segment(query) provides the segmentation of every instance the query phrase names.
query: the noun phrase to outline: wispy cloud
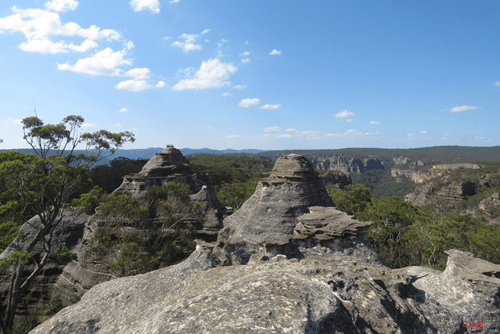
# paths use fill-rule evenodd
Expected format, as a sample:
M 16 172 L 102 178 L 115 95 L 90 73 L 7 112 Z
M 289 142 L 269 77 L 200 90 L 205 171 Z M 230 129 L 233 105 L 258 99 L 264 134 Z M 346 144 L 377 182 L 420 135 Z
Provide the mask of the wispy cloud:
M 277 132 L 281 132 L 282 130 L 282 128 L 278 126 L 273 126 L 275 127 L 269 127 L 262 130 L 267 133 Z
M 70 10 L 76 10 L 77 6 L 78 6 L 78 2 L 74 0 L 52 0 L 54 1 L 49 1 L 44 4 L 45 8 L 57 12 L 64 12 Z
M 83 123 L 82 126 L 82 128 L 95 128 L 99 126 L 91 123 Z
M 277 109 L 279 108 L 281 104 L 277 104 L 273 105 L 269 104 L 265 104 L 264 106 L 259 107 L 259 109 Z
M 180 0 L 173 0 L 169 1 L 169 3 L 176 4 L 180 2 Z
M 345 110 L 336 114 L 335 115 L 336 118 L 345 118 L 350 116 L 354 116 L 356 114 L 353 112 L 349 112 L 346 108 Z
M 161 88 L 166 86 L 164 85 L 166 85 L 164 81 L 160 81 L 155 85 L 154 86 L 150 84 L 145 80 L 127 80 L 121 82 L 114 87 L 117 89 L 122 90 L 126 90 L 134 92 L 138 92 L 154 88 Z
M 500 86 L 500 82 L 495 82 L 495 85 Z
M 228 86 L 232 84 L 228 80 L 230 79 L 230 75 L 238 69 L 230 63 L 222 63 L 219 59 L 215 58 L 207 61 L 203 61 L 199 70 L 195 73 L 194 78 L 182 80 L 172 87 L 173 90 L 178 90 L 193 89 L 197 90 L 209 88 Z
M 8 119 L 3 121 L 2 123 L 5 124 L 21 124 L 22 119 L 14 119 L 10 118 Z
M 250 58 L 246 58 L 241 60 L 242 63 L 246 63 L 250 62 Z
M 279 50 L 275 49 L 273 50 L 268 54 L 271 55 L 281 55 L 281 52 L 283 51 L 277 51 Z
M 197 36 L 199 35 L 193 34 L 187 34 L 185 33 L 181 35 L 177 38 L 182 38 L 185 40 L 183 41 L 176 41 L 172 43 L 172 46 L 175 46 L 181 48 L 186 54 L 191 51 L 200 50 L 201 50 L 203 46 L 195 44 Z
M 156 14 L 160 12 L 160 5 L 159 0 L 131 0 L 129 3 L 133 10 L 137 12 L 140 11 L 144 10 L 148 10 L 152 13 L 156 13 Z
M 121 127 L 124 125 L 120 124 L 116 124 L 113 126 L 117 127 Z
M 247 87 L 244 85 L 236 85 L 231 88 L 236 89 L 241 89 L 239 90 L 244 89 Z
M 344 122 L 348 123 L 346 122 L 352 122 L 354 120 L 350 119 L 348 119 Z
M 238 55 L 241 56 L 248 56 L 251 54 L 247 51 L 244 52 Z
M 375 125 L 380 124 L 383 122 L 377 121 L 371 121 L 370 124 Z
M 415 137 L 415 133 L 409 133 L 408 132 L 407 137 Z
M 128 111 L 129 109 L 125 107 L 122 108 L 118 111 L 121 113 Z
M 224 92 L 226 93 L 221 94 L 221 96 L 226 97 L 232 97 L 232 94 L 228 92 Z
M 260 103 L 260 99 L 256 98 L 247 98 L 249 99 L 245 99 L 241 100 L 239 104 L 237 105 L 240 107 L 248 108 L 248 107 L 256 105 Z
M 205 34 L 211 31 L 209 30 L 211 29 L 206 29 L 202 31 L 201 34 Z
M 289 128 L 284 131 L 289 132 L 293 132 L 297 130 L 294 128 Z
M 239 135 L 229 135 L 223 138 L 226 138 L 231 139 L 235 138 L 239 138 L 241 136 Z
M 464 106 L 457 106 L 449 109 L 448 111 L 455 113 L 458 112 L 462 112 L 470 110 L 476 110 L 479 108 L 474 106 L 462 105 Z
M 340 137 L 357 136 L 361 136 L 366 135 L 364 136 L 373 135 L 377 135 L 380 133 L 378 132 L 363 132 L 356 129 L 351 129 L 341 133 L 329 133 L 325 134 L 325 137 Z
M 426 134 L 427 132 L 427 130 L 422 130 L 418 132 L 421 134 Z

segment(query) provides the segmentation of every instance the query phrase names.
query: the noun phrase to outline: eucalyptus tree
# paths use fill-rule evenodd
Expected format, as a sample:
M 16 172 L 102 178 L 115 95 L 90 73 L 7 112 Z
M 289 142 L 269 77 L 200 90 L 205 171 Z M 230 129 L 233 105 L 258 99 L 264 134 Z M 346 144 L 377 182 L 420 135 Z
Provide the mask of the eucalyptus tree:
M 88 171 L 95 163 L 111 155 L 126 142 L 135 142 L 134 134 L 127 132 L 114 133 L 104 130 L 97 131 L 93 133 L 85 133 L 81 131 L 84 120 L 81 116 L 71 115 L 66 117 L 58 124 L 45 124 L 36 115 L 22 119 L 24 138 L 33 150 L 35 154 L 26 154 L 10 151 L 0 153 L 0 193 L 7 191 L 15 192 L 19 205 L 28 208 L 38 216 L 40 223 L 35 235 L 31 240 L 26 241 L 20 232 L 10 246 L 16 250 L 0 262 L 0 267 L 11 266 L 12 270 L 10 290 L 8 296 L 6 313 L 0 317 L 0 325 L 5 334 L 11 334 L 17 309 L 22 293 L 32 282 L 46 264 L 53 249 L 52 236 L 56 227 L 60 226 L 64 211 L 68 208 L 71 195 L 90 182 Z M 40 259 L 32 255 L 35 245 L 40 242 L 43 246 L 44 252 Z M 78 145 L 85 145 L 85 153 L 75 154 Z M 26 276 L 24 272 L 30 263 L 34 264 L 30 273 Z M 20 246 L 22 239 L 24 246 Z

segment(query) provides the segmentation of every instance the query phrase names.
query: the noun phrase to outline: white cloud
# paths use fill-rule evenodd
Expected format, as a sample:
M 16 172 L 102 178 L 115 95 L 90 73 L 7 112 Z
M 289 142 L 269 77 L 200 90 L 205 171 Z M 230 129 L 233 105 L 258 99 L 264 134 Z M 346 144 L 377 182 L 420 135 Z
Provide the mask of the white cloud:
M 226 43 L 229 41 L 225 39 L 221 39 L 220 42 L 222 43 Z
M 268 54 L 271 55 L 281 55 L 281 52 L 283 51 L 277 51 L 279 50 L 275 49 L 273 50 Z
M 495 82 L 495 85 L 500 86 L 500 82 Z
M 238 69 L 230 63 L 222 63 L 219 59 L 215 58 L 207 61 L 203 61 L 199 70 L 195 74 L 193 79 L 183 79 L 171 88 L 174 90 L 178 90 L 193 89 L 197 90 L 215 87 L 219 87 L 231 85 L 231 82 L 227 81 L 230 77 L 230 74 L 235 72 Z
M 279 108 L 281 104 L 277 104 L 273 105 L 269 104 L 265 104 L 265 105 L 260 107 L 259 109 L 277 109 Z
M 240 56 L 248 56 L 251 54 L 247 51 L 244 52 L 239 55 Z
M 148 79 L 150 76 L 150 70 L 147 68 L 134 68 L 124 73 L 124 75 L 133 77 L 137 80 L 141 80 Z
M 408 132 L 407 137 L 415 137 L 415 133 L 409 133 Z
M 247 87 L 244 85 L 236 85 L 231 88 L 235 89 L 244 89 Z
M 171 37 L 166 37 L 168 36 L 164 37 L 161 39 L 166 41 L 171 39 Z
M 244 44 L 245 44 L 245 45 L 250 43 L 247 41 L 246 40 Z
M 334 115 L 336 116 L 334 117 L 339 118 L 343 118 L 351 116 L 353 116 L 356 114 L 353 112 L 349 112 L 347 109 L 343 111 Z
M 180 0 L 173 0 L 169 1 L 169 3 L 176 4 L 180 2 Z
M 74 10 L 78 7 L 78 2 L 74 0 L 55 0 L 51 1 L 48 1 L 48 2 L 44 4 L 45 8 L 57 12 L 64 12 L 70 10 Z
M 277 134 L 276 137 L 279 138 L 290 138 L 293 136 L 290 134 Z
M 126 90 L 135 92 L 139 92 L 145 90 L 155 88 L 161 88 L 165 86 L 165 82 L 161 81 L 159 81 L 154 87 L 145 80 L 127 80 L 121 82 L 117 85 L 114 87 L 117 89 Z
M 423 130 L 418 132 L 421 134 L 426 134 L 427 132 L 427 130 Z
M 297 130 L 294 128 L 289 128 L 284 131 L 288 132 L 292 132 Z
M 377 132 L 373 133 L 369 133 L 369 132 L 364 133 L 356 129 L 351 129 L 341 133 L 328 133 L 324 135 L 327 137 L 341 137 L 352 136 L 367 135 L 378 134 Z
M 158 88 L 162 88 L 166 86 L 166 83 L 164 81 L 160 81 L 153 87 Z
M 241 136 L 237 135 L 231 135 L 224 137 L 229 139 L 233 138 L 238 138 Z
M 241 61 L 242 63 L 246 63 L 250 62 L 250 59 L 248 58 L 243 59 Z
M 7 123 L 14 124 L 21 124 L 22 119 L 14 119 L 10 118 L 2 122 L 4 124 L 9 124 Z
M 282 128 L 278 126 L 274 126 L 276 127 L 269 127 L 262 130 L 267 133 L 276 132 L 281 132 L 282 130 Z
M 133 10 L 137 12 L 140 11 L 144 10 L 149 9 L 151 13 L 159 13 L 160 11 L 160 5 L 159 0 L 131 0 L 129 3 Z
M 376 124 L 374 125 L 378 124 L 381 124 L 383 122 L 375 121 L 371 121 L 370 124 Z
M 128 111 L 128 108 L 124 107 L 119 110 L 120 113 Z
M 176 41 L 172 43 L 172 46 L 175 46 L 181 48 L 186 54 L 190 51 L 201 50 L 203 46 L 195 44 L 197 36 L 199 35 L 193 34 L 187 34 L 185 33 L 181 35 L 177 38 L 182 38 L 186 40 L 184 41 Z
M 110 47 L 98 52 L 91 57 L 80 59 L 73 66 L 68 63 L 60 64 L 57 66 L 59 70 L 67 70 L 79 73 L 84 73 L 94 75 L 110 75 L 117 76 L 123 72 L 118 66 L 127 65 L 131 65 L 132 61 L 129 59 L 125 59 L 126 51 L 124 50 L 114 52 Z
M 348 123 L 346 122 L 352 122 L 354 120 L 350 119 L 348 119 L 344 122 Z
M 469 110 L 477 110 L 478 108 L 479 107 L 465 105 L 464 106 L 460 106 L 454 107 L 449 109 L 450 112 L 461 112 Z
M 121 127 L 124 125 L 120 124 L 116 124 L 113 126 L 117 127 Z
M 232 97 L 232 94 L 227 92 L 226 92 L 222 94 L 221 95 L 221 96 L 226 97 Z
M 202 31 L 201 34 L 205 34 L 211 31 L 209 30 L 211 29 L 206 29 Z
M 134 43 L 131 41 L 127 41 L 129 42 L 125 43 L 125 47 L 129 50 L 135 47 Z
M 83 123 L 82 126 L 82 128 L 93 128 L 98 127 L 97 125 L 90 123 Z
M 86 29 L 81 28 L 76 22 L 70 22 L 63 24 L 58 13 L 50 10 L 62 11 L 76 8 L 78 2 L 70 0 L 54 0 L 45 4 L 48 10 L 38 9 L 19 9 L 15 6 L 11 8 L 14 14 L 0 19 L 0 32 L 20 32 L 24 34 L 26 39 L 19 47 L 24 51 L 30 52 L 51 53 L 61 53 L 70 50 L 78 52 L 84 52 L 89 50 L 98 46 L 95 40 L 106 38 L 110 41 L 113 40 L 119 40 L 121 37 L 119 33 L 111 29 L 102 29 L 93 25 Z M 53 42 L 48 36 L 77 36 L 85 39 L 80 45 L 71 43 L 67 43 L 63 41 Z
M 256 98 L 247 98 L 249 99 L 245 99 L 241 100 L 239 104 L 238 105 L 239 107 L 243 107 L 245 108 L 256 105 L 260 103 L 260 99 Z

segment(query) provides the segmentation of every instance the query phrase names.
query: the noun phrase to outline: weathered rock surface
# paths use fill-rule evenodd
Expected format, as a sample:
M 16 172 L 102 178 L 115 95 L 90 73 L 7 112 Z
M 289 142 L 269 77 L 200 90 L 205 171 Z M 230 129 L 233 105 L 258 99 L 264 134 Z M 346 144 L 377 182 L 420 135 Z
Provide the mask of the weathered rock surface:
M 264 246 L 268 249 L 286 247 L 290 239 L 290 235 L 297 224 L 299 215 L 309 212 L 308 207 L 315 206 L 334 206 L 333 202 L 326 190 L 324 181 L 319 177 L 307 159 L 303 156 L 292 154 L 287 156 L 282 155 L 277 161 L 269 178 L 263 179 L 258 183 L 255 193 L 243 204 L 241 208 L 224 220 L 224 227 L 219 234 L 217 241 L 218 245 L 215 251 L 216 257 L 223 264 L 244 264 L 248 262 L 252 254 L 259 254 Z
M 451 251 L 447 269 L 442 273 L 424 267 L 412 267 L 395 270 L 377 265 L 366 266 L 350 261 L 341 261 L 311 256 L 301 260 L 295 259 L 286 260 L 280 255 L 268 261 L 236 266 L 213 268 L 209 250 L 199 248 L 183 263 L 142 275 L 118 279 L 98 285 L 85 294 L 80 302 L 65 309 L 33 330 L 31 334 L 163 333 L 370 333 L 466 333 L 457 326 L 459 321 L 476 322 L 483 321 L 485 334 L 500 332 L 499 278 L 492 277 L 500 272 L 500 266 L 482 261 L 456 251 Z
M 320 176 L 326 184 L 334 184 L 337 188 L 341 189 L 345 189 L 347 186 L 352 184 L 352 180 L 350 176 L 350 175 L 340 171 L 330 171 L 326 173 L 321 175 Z

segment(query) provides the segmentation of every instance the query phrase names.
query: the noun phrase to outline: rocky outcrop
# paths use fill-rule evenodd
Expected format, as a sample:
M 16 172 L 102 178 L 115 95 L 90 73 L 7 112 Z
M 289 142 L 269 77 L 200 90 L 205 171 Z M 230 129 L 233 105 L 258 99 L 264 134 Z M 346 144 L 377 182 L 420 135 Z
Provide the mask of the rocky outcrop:
M 427 170 L 420 171 L 415 169 L 407 169 L 391 168 L 391 176 L 397 178 L 398 176 L 402 176 L 406 177 L 410 179 L 415 183 L 422 183 L 426 180 L 427 180 L 433 177 L 432 176 Z
M 280 249 L 287 246 L 290 238 L 290 234 L 298 223 L 297 216 L 309 212 L 308 207 L 315 206 L 322 206 L 333 207 L 334 203 L 326 190 L 324 182 L 314 170 L 311 164 L 304 156 L 293 154 L 289 155 L 281 155 L 269 177 L 260 181 L 257 186 L 254 194 L 242 205 L 240 209 L 224 220 L 224 227 L 219 234 L 217 241 L 218 245 L 214 253 L 218 261 L 225 264 L 246 264 L 252 254 L 259 254 L 263 247 Z
M 345 189 L 347 186 L 352 184 L 352 180 L 349 174 L 347 174 L 341 171 L 330 171 L 326 173 L 321 175 L 321 177 L 325 183 L 326 184 L 332 184 L 336 186 L 337 188 L 341 189 Z
M 79 299 L 83 293 L 95 285 L 109 280 L 113 276 L 108 273 L 98 273 L 79 267 L 78 261 L 72 262 L 66 265 L 51 261 L 51 263 L 47 264 L 36 278 L 34 285 L 26 292 L 37 298 L 51 289 L 57 293 L 65 305 L 73 303 L 75 299 Z M 52 253 L 59 246 L 66 246 L 72 252 L 77 254 L 80 260 L 83 252 L 82 241 L 88 237 L 92 230 L 92 223 L 88 214 L 84 212 L 72 210 L 66 210 L 63 214 L 61 222 L 55 230 L 53 234 L 53 242 Z M 13 252 L 20 250 L 25 250 L 28 244 L 35 236 L 40 226 L 40 220 L 38 216 L 35 216 L 22 225 L 21 229 L 24 233 L 24 238 L 20 240 L 16 239 L 0 254 L 0 260 L 4 259 Z M 6 273 L 11 269 L 7 268 L 2 271 L 0 277 L 0 288 L 1 300 L 4 301 L 10 287 L 10 276 Z M 39 260 L 45 253 L 41 242 L 37 243 L 33 252 L 33 256 Z M 25 274 L 31 273 L 34 268 L 34 264 L 28 264 L 26 268 Z M 77 270 L 73 269 L 76 265 L 80 268 Z
M 31 334 L 150 333 L 372 333 L 467 333 L 466 329 L 457 327 L 459 322 L 482 323 L 482 331 L 492 333 L 500 332 L 499 280 L 500 266 L 477 259 L 466 253 L 451 250 L 447 267 L 444 273 L 422 267 L 412 267 L 394 270 L 380 265 L 361 265 L 352 261 L 339 261 L 322 257 L 309 256 L 303 259 L 287 259 L 279 255 L 267 261 L 244 265 L 215 268 L 210 256 L 210 250 L 199 247 L 188 259 L 180 264 L 145 274 L 118 279 L 98 285 L 85 294 L 80 302 L 65 309 L 33 330 Z
M 358 221 L 334 208 L 331 198 L 327 195 L 324 183 L 304 156 L 289 155 L 279 157 L 271 176 L 260 181 L 254 195 L 237 211 L 225 220 L 225 226 L 214 243 L 198 240 L 196 251 L 179 264 L 141 275 L 116 279 L 96 286 L 89 290 L 77 304 L 67 307 L 32 331 L 33 334 L 102 333 L 280 333 L 466 333 L 458 324 L 481 322 L 483 331 L 500 332 L 500 266 L 475 258 L 472 254 L 455 250 L 448 251 L 449 258 L 445 272 L 422 267 L 390 269 L 374 251 L 366 238 L 366 231 L 372 223 Z
M 467 198 L 467 196 L 473 196 L 476 192 L 476 183 L 469 181 L 462 182 L 454 181 L 447 177 L 443 177 L 437 182 L 429 182 L 421 186 L 411 193 L 405 196 L 405 201 L 408 201 L 415 205 L 420 206 L 431 203 L 442 203 L 445 205 L 448 203 L 456 203 Z M 438 201 L 432 200 L 430 196 L 437 196 Z
M 314 155 L 309 159 L 314 168 L 325 170 L 339 170 L 347 174 L 356 173 L 358 174 L 372 169 L 383 169 L 390 166 L 390 162 L 386 160 L 381 160 L 376 157 L 372 156 L 364 158 L 355 158 L 347 156 L 340 155 L 326 156 L 318 155 Z
M 471 163 L 457 163 L 455 164 L 449 164 L 433 165 L 432 168 L 434 169 L 447 170 L 451 169 L 468 168 L 477 169 L 482 168 L 482 165 L 475 164 Z
M 146 194 L 146 189 L 148 186 L 159 185 L 169 182 L 175 182 L 188 185 L 192 191 L 191 200 L 201 202 L 204 216 L 203 221 L 188 221 L 196 227 L 196 232 L 199 238 L 209 241 L 215 240 L 218 232 L 222 227 L 222 222 L 223 218 L 226 213 L 226 208 L 218 199 L 210 175 L 207 171 L 203 172 L 191 173 L 190 166 L 188 160 L 184 157 L 180 151 L 171 145 L 167 145 L 160 153 L 156 153 L 152 159 L 147 162 L 139 173 L 125 176 L 122 184 L 112 194 L 123 192 L 137 198 L 144 198 Z
M 493 194 L 487 198 L 479 202 L 478 207 L 481 210 L 487 210 L 490 206 L 494 205 L 496 206 L 500 206 L 500 193 L 497 193 Z

